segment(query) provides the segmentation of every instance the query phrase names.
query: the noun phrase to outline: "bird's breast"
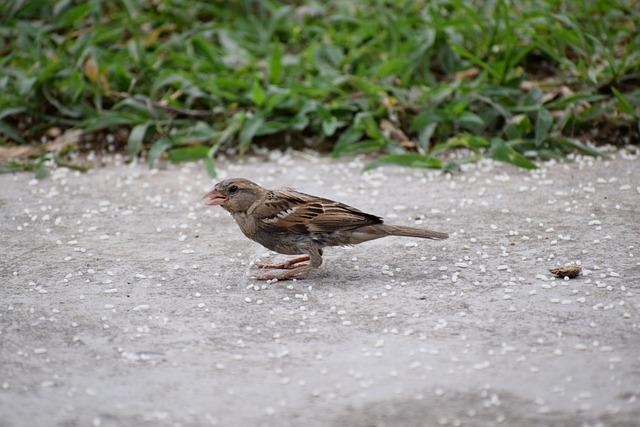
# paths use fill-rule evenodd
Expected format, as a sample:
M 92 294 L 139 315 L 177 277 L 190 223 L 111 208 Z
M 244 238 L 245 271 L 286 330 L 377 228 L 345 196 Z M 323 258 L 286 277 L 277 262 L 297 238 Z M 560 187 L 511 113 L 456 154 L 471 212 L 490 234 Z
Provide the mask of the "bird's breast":
M 255 239 L 256 230 L 256 226 L 255 222 L 253 218 L 243 213 L 238 213 L 233 215 L 234 219 L 245 236 L 251 239 Z

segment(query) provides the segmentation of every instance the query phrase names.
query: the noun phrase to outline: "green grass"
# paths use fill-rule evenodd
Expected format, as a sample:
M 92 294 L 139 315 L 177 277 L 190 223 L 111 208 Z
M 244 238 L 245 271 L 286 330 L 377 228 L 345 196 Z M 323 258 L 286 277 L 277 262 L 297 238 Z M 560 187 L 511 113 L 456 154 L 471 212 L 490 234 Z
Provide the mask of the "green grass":
M 201 1 L 185 0 L 0 1 L 0 90 L 0 145 L 42 143 L 49 128 L 76 129 L 96 135 L 119 130 L 131 158 L 145 154 L 152 166 L 164 155 L 175 162 L 203 159 L 212 176 L 215 172 L 215 154 L 223 150 L 244 154 L 254 145 L 308 147 L 331 151 L 336 157 L 371 151 L 377 157 L 368 167 L 393 164 L 454 170 L 462 163 L 489 157 L 525 168 L 534 168 L 536 160 L 562 156 L 571 150 L 597 156 L 598 152 L 586 143 L 638 143 L 640 128 L 640 4 L 635 0 L 427 1 Z M 464 147 L 469 156 L 455 161 L 443 161 L 440 153 Z

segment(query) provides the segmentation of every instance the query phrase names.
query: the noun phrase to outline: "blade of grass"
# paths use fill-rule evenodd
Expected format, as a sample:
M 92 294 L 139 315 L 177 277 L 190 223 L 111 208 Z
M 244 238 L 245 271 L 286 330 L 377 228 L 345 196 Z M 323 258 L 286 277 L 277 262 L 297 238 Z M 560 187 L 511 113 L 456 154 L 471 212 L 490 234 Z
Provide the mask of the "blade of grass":
M 438 159 L 433 157 L 416 154 L 396 154 L 392 155 L 384 155 L 369 163 L 364 167 L 364 171 L 366 171 L 384 166 L 402 166 L 414 168 L 421 168 L 440 169 L 443 167 L 442 162 Z

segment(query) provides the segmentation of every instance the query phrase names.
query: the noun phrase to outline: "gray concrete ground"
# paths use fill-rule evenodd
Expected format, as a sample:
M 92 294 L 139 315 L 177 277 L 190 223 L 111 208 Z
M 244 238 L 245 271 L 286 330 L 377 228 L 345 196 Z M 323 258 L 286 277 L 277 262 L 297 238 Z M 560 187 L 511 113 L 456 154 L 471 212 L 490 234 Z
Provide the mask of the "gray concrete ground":
M 485 162 L 453 177 L 430 171 L 389 168 L 361 174 L 362 161 L 335 161 L 298 154 L 220 165 L 222 175 L 247 177 L 267 186 L 293 186 L 302 191 L 330 197 L 386 217 L 389 223 L 416 224 L 452 233 L 444 243 L 394 237 L 325 252 L 325 264 L 306 280 L 268 284 L 253 282 L 251 262 L 268 252 L 243 236 L 224 210 L 204 206 L 199 197 L 212 184 L 199 165 L 170 166 L 160 171 L 119 164 L 118 158 L 84 175 L 60 168 L 48 179 L 36 182 L 31 174 L 0 175 L 0 426 L 371 426 L 496 425 L 523 426 L 640 425 L 640 162 L 633 155 L 616 153 L 608 160 L 578 159 L 570 164 L 548 164 L 533 173 Z M 580 262 L 585 275 L 573 280 L 552 280 L 547 268 L 568 262 Z

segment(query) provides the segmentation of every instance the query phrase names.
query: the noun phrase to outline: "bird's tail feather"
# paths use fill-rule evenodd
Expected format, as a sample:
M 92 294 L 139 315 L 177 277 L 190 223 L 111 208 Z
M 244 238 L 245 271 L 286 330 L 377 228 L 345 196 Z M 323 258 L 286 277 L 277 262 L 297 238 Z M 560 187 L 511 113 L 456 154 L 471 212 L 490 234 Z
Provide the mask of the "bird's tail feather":
M 425 229 L 420 229 L 411 227 L 403 226 L 388 225 L 384 224 L 384 230 L 390 235 L 423 238 L 437 240 L 441 240 L 446 239 L 450 236 L 446 233 Z

